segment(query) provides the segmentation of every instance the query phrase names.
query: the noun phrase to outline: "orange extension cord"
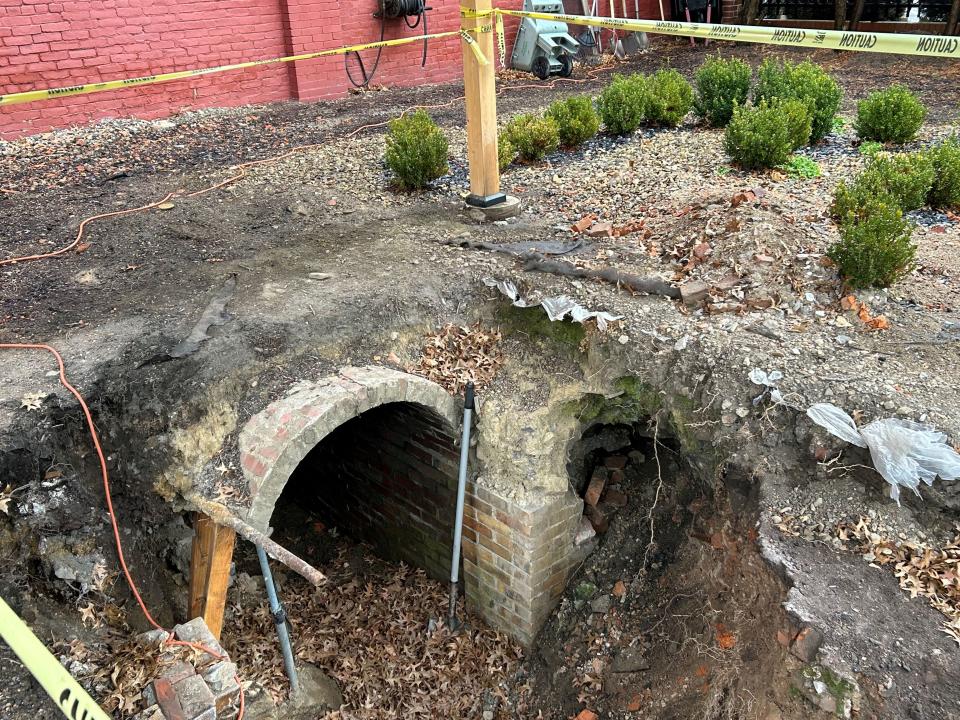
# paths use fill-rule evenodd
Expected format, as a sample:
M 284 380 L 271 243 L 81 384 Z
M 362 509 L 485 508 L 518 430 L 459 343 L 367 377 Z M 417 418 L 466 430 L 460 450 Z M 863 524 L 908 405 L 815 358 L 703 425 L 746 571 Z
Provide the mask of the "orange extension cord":
M 40 344 L 0 343 L 0 350 L 41 350 L 54 355 L 58 365 L 60 382 L 77 400 L 82 409 L 100 465 L 104 491 L 119 563 L 127 583 L 145 618 L 155 629 L 164 630 L 154 619 L 142 598 L 125 560 L 118 524 L 112 501 L 108 470 L 103 450 L 88 406 L 81 394 L 69 381 L 66 376 L 64 360 L 58 351 L 50 345 Z M 225 659 L 223 655 L 201 644 L 171 639 L 172 632 L 165 642 L 166 645 L 190 647 L 208 654 L 218 659 Z M 239 688 L 239 705 L 238 720 L 242 720 L 244 713 L 244 692 L 238 676 L 234 676 Z
M 0 350 L 40 350 L 53 354 L 58 364 L 60 382 L 77 400 L 83 411 L 100 464 L 105 497 L 120 566 L 128 585 L 148 623 L 157 629 L 164 630 L 154 619 L 145 604 L 127 566 L 111 495 L 108 468 L 91 413 L 82 395 L 67 379 L 63 357 L 54 347 L 44 344 L 0 343 Z M 106 218 L 123 216 L 152 209 L 178 196 L 178 192 L 169 192 L 161 199 L 143 206 L 91 216 L 81 221 L 75 239 L 67 245 L 55 251 L 0 260 L 0 267 L 8 265 L 60 256 L 79 246 L 89 223 Z M 184 197 L 197 197 L 237 181 L 246 176 L 247 168 L 279 161 L 301 151 L 319 147 L 322 142 L 299 146 L 274 157 L 251 161 L 233 166 L 238 172 L 227 179 L 202 189 L 182 195 Z M 206 653 L 218 659 L 224 659 L 222 655 L 204 645 L 169 639 L 164 644 L 191 647 Z M 590 81 L 600 72 L 610 69 L 612 66 L 593 69 L 587 73 L 589 77 L 584 79 L 558 78 L 542 87 L 554 87 L 557 82 L 581 83 Z M 435 109 L 449 106 L 465 99 L 461 96 L 447 102 L 433 105 L 415 105 L 403 110 L 399 117 L 418 109 Z M 388 125 L 390 120 L 358 127 L 343 137 L 351 138 L 363 131 Z M 244 693 L 239 678 L 235 676 L 240 691 L 238 720 L 242 720 L 244 713 Z M 507 90 L 528 87 L 522 85 L 502 87 L 498 94 Z M 16 194 L 17 191 L 3 189 L 5 193 Z
M 123 216 L 152 209 L 176 197 L 195 197 L 200 196 L 235 182 L 245 177 L 249 168 L 282 160 L 299 152 L 319 147 L 326 143 L 313 143 L 295 147 L 279 155 L 230 166 L 237 172 L 224 180 L 199 190 L 187 193 L 170 192 L 161 199 L 143 206 L 100 214 L 85 218 L 79 225 L 76 237 L 67 245 L 57 250 L 46 253 L 22 256 L 0 260 L 0 267 L 59 256 L 67 253 L 79 245 L 85 233 L 86 227 L 89 223 L 106 218 Z M 560 82 L 578 83 L 591 82 L 599 73 L 616 68 L 615 64 L 593 69 L 587 72 L 588 77 L 580 79 L 566 78 L 557 78 L 547 84 L 534 86 L 526 85 L 503 86 L 497 93 L 499 95 L 508 90 L 523 89 L 530 87 L 553 87 Z M 424 109 L 436 109 L 450 106 L 464 99 L 462 95 L 447 102 L 430 105 L 414 105 L 403 110 L 398 117 L 402 117 L 413 110 Z M 388 125 L 391 120 L 361 126 L 343 136 L 345 140 L 354 137 L 362 131 Z M 3 189 L 4 193 L 17 194 L 17 191 Z

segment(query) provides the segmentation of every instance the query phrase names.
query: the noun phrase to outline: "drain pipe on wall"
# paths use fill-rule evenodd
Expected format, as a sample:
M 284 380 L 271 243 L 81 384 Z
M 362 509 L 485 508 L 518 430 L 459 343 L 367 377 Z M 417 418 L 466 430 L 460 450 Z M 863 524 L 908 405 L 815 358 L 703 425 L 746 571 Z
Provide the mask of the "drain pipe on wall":
M 448 619 L 448 627 L 454 631 L 459 625 L 456 615 L 456 605 L 458 593 L 458 586 L 462 533 L 462 529 L 465 489 L 467 475 L 472 413 L 474 408 L 474 385 L 470 381 L 465 390 L 462 433 L 455 519 L 450 581 L 450 589 Z
M 300 686 L 294 660 L 291 643 L 287 628 L 285 611 L 278 598 L 267 556 L 265 551 L 261 545 L 255 545 L 269 601 L 270 610 L 274 620 L 281 647 L 285 670 L 291 684 L 291 697 L 299 694 Z

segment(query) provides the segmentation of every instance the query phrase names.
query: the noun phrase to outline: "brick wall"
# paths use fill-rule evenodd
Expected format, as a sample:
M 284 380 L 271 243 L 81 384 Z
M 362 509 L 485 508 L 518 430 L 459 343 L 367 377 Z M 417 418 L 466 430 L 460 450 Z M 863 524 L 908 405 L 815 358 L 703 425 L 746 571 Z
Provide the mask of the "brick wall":
M 448 580 L 457 482 L 458 452 L 443 420 L 424 408 L 407 403 L 392 403 L 374 408 L 338 427 L 310 452 L 292 476 L 286 492 L 294 492 L 306 502 L 313 500 L 323 521 L 349 536 L 371 543 L 381 556 L 423 568 L 435 579 Z M 274 518 L 274 524 L 282 522 L 282 518 Z
M 268 58 L 379 40 L 380 21 L 372 17 L 377 0 L 177 0 L 168 3 L 151 0 L 0 0 L 0 94 L 66 86 Z M 268 66 L 148 86 L 0 107 L 0 137 L 6 139 L 109 117 L 160 118 L 188 109 L 228 106 L 296 99 L 306 101 L 342 96 L 351 87 L 344 72 L 342 55 L 277 66 Z M 445 82 L 461 77 L 461 41 L 453 38 L 430 42 L 427 65 L 420 67 L 422 45 L 418 43 L 384 49 L 375 84 L 402 86 Z M 443 32 L 459 28 L 459 3 L 454 0 L 434 0 L 428 20 L 428 32 Z M 400 19 L 387 21 L 386 39 L 420 34 L 423 28 L 409 29 Z M 655 0 L 640 0 L 640 17 L 659 18 Z M 508 17 L 505 22 L 509 54 L 519 20 Z M 505 0 L 499 7 L 519 9 L 522 0 Z M 609 17 L 609 0 L 601 0 L 599 14 Z M 627 1 L 627 17 L 635 17 L 634 3 Z M 373 63 L 374 53 L 365 52 L 366 65 Z M 579 2 L 566 9 L 579 14 Z M 617 16 L 622 16 L 622 4 L 617 3 Z
M 79 84 L 267 58 L 370 41 L 379 39 L 379 21 L 373 18 L 376 0 L 180 0 L 164 3 L 147 0 L 0 0 L 0 93 Z M 293 99 L 310 100 L 340 96 L 350 87 L 343 70 L 343 57 L 330 57 L 281 66 L 269 66 L 149 86 L 49 100 L 0 108 L 0 136 L 7 138 L 108 117 L 131 116 L 153 119 L 191 108 L 237 105 Z M 427 68 L 420 69 L 420 43 L 385 49 L 376 82 L 395 86 L 447 81 L 460 75 L 460 42 L 454 39 L 430 42 Z M 428 29 L 433 33 L 457 28 L 459 22 L 457 2 L 434 2 Z M 387 26 L 386 38 L 420 34 L 421 29 L 411 30 L 400 20 L 390 20 Z
M 466 594 L 469 605 L 491 625 L 508 633 L 528 647 L 532 645 L 537 632 L 560 598 L 570 574 L 583 558 L 573 542 L 583 511 L 583 501 L 570 493 L 544 496 L 531 506 L 520 506 L 486 488 L 470 484 L 464 515 L 463 556 Z

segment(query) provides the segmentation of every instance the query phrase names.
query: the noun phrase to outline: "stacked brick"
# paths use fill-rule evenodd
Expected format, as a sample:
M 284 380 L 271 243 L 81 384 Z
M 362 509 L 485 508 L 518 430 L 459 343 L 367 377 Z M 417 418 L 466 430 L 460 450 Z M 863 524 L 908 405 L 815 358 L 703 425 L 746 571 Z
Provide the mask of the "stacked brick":
M 507 632 L 528 646 L 532 644 L 535 634 L 562 594 L 570 572 L 584 557 L 573 543 L 582 513 L 583 502 L 571 493 L 547 496 L 531 506 L 518 505 L 487 488 L 470 485 L 464 515 L 463 548 L 465 583 L 468 602 L 488 623 Z
M 233 720 L 237 717 L 240 689 L 236 679 L 236 668 L 200 617 L 174 627 L 174 637 L 178 640 L 201 645 L 214 651 L 219 657 L 203 652 L 198 652 L 193 662 L 180 661 L 163 667 L 159 676 L 151 681 L 143 693 L 146 709 L 134 720 Z M 167 633 L 155 630 L 144 639 L 153 643 L 167 638 Z

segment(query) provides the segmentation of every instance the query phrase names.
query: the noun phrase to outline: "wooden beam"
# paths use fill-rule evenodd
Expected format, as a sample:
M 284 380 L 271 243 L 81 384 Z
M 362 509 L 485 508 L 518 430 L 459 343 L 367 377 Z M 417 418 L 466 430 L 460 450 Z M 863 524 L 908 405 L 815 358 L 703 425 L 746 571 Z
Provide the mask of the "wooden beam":
M 467 132 L 467 145 L 470 176 L 470 196 L 467 203 L 482 206 L 496 204 L 504 199 L 500 192 L 500 183 L 497 146 L 497 121 L 495 75 L 494 34 L 492 30 L 495 20 L 493 14 L 482 17 L 461 17 L 461 27 L 469 32 L 488 63 L 482 64 L 465 41 L 462 44 Z M 491 9 L 491 0 L 463 0 L 462 7 L 468 11 L 485 12 Z M 488 31 L 479 31 L 484 25 Z
M 194 536 L 191 561 L 189 609 L 191 617 L 202 616 L 212 634 L 219 640 L 221 633 L 231 566 L 236 535 L 233 529 L 219 525 L 206 515 L 197 512 L 194 523 Z
M 190 619 L 203 615 L 206 601 L 206 590 L 212 559 L 212 552 L 215 539 L 215 523 L 207 516 L 197 512 L 194 517 L 194 533 L 192 549 L 190 572 L 188 613 Z
M 274 541 L 258 530 L 236 517 L 225 506 L 211 501 L 191 492 L 183 496 L 197 510 L 213 519 L 217 524 L 231 528 L 255 545 L 261 545 L 269 556 L 283 564 L 306 579 L 314 585 L 319 586 L 326 582 L 325 576 L 318 570 Z

